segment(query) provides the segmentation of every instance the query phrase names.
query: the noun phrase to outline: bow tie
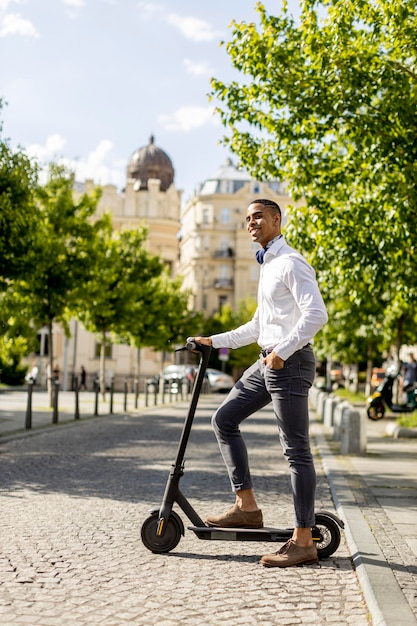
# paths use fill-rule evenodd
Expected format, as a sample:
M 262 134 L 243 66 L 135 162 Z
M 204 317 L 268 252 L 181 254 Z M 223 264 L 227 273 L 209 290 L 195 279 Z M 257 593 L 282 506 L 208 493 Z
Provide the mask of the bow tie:
M 282 237 L 282 234 L 281 234 L 275 238 L 267 243 L 265 247 L 262 248 L 256 252 L 256 260 L 257 260 L 259 264 L 263 264 L 264 260 L 264 257 L 266 252 L 273 243 L 278 240 Z
M 256 251 L 256 260 L 257 260 L 259 264 L 263 264 L 264 260 L 264 256 L 266 252 L 267 249 L 265 248 L 261 248 L 260 250 Z

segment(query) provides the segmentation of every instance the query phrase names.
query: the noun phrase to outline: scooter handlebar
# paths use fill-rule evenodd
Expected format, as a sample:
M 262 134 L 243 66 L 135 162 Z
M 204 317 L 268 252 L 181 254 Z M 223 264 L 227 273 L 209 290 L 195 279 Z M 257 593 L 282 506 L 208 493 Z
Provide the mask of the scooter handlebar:
M 193 337 L 188 337 L 186 343 L 184 347 L 184 349 L 201 353 L 202 355 L 206 355 L 211 353 L 211 346 L 201 343 L 197 342 Z
M 193 337 L 188 337 L 186 341 L 186 346 L 185 344 L 186 349 L 191 351 L 196 349 L 197 345 L 197 341 L 196 343 Z

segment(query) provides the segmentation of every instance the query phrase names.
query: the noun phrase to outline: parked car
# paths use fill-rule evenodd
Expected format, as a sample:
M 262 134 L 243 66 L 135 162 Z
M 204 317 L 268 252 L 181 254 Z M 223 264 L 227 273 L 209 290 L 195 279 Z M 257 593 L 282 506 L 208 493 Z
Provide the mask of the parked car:
M 210 390 L 214 392 L 225 392 L 230 390 L 234 385 L 234 379 L 229 375 L 219 370 L 211 368 L 207 368 L 207 374 L 209 381 L 210 386 Z
M 174 392 L 179 390 L 178 388 L 180 383 L 189 383 L 190 387 L 194 381 L 196 372 L 195 368 L 191 365 L 183 365 L 173 364 L 164 368 L 161 375 L 165 389 L 169 389 Z

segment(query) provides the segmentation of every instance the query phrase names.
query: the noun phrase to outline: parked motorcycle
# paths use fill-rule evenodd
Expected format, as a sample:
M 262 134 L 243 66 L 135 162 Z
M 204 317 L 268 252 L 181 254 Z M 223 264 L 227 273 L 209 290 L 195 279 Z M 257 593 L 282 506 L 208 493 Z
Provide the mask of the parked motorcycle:
M 407 394 L 407 403 L 397 405 L 393 403 L 393 385 L 395 380 L 398 376 L 399 372 L 396 366 L 391 366 L 387 369 L 385 377 L 376 389 L 374 393 L 367 399 L 367 414 L 370 419 L 374 420 L 378 420 L 384 417 L 386 409 L 393 413 L 406 413 L 411 412 L 417 409 L 417 385 L 410 386 L 403 391 Z

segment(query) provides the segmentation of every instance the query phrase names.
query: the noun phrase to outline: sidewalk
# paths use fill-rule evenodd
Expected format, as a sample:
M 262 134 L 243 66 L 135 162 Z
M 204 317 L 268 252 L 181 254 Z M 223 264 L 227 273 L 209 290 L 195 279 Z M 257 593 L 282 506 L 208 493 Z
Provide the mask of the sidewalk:
M 367 423 L 368 442 L 366 456 L 340 456 L 330 434 L 311 412 L 311 427 L 322 467 L 318 467 L 318 507 L 329 508 L 326 490 L 330 488 L 337 513 L 346 525 L 342 540 L 350 553 L 373 626 L 412 626 L 417 624 L 417 439 L 395 439 L 384 436 L 388 419 Z M 348 574 L 349 562 L 345 564 L 343 546 L 336 552 L 332 573 L 323 565 L 320 573 L 315 571 L 317 588 L 311 598 L 306 597 L 304 610 L 302 597 L 291 604 L 290 588 L 299 581 L 304 594 L 308 589 L 308 568 L 292 568 L 291 572 L 274 572 L 278 587 L 268 585 L 265 572 L 260 573 L 265 588 L 253 579 L 253 572 L 246 581 L 245 574 L 256 562 L 256 557 L 220 556 L 225 551 L 232 556 L 234 548 L 214 542 L 195 542 L 186 532 L 185 545 L 193 546 L 192 553 L 177 552 L 177 563 L 182 569 L 175 568 L 180 594 L 189 579 L 188 606 L 201 584 L 200 606 L 195 604 L 193 616 L 176 622 L 176 617 L 126 620 L 132 624 L 174 625 L 203 623 L 216 625 L 225 622 L 206 612 L 204 618 L 199 614 L 211 606 L 220 609 L 222 593 L 219 586 L 243 584 L 245 591 L 245 604 L 249 606 L 252 586 L 260 607 L 251 609 L 250 614 L 231 612 L 229 623 L 250 623 L 274 625 L 304 623 L 304 617 L 312 624 L 363 624 L 368 623 L 355 596 L 355 585 Z M 100 432 L 107 444 L 110 435 L 104 433 L 114 424 L 125 424 L 124 429 L 137 423 L 139 430 L 135 441 L 149 437 L 149 445 L 140 454 L 150 454 L 148 462 L 141 458 L 141 465 L 148 474 L 148 478 L 141 477 L 141 483 L 150 488 L 156 501 L 161 497 L 161 486 L 156 485 L 154 473 L 164 467 L 164 479 L 167 453 L 164 447 L 157 457 L 155 446 L 161 446 L 160 427 L 164 429 L 163 441 L 177 441 L 167 430 L 164 415 L 181 417 L 187 404 L 180 402 L 164 407 L 145 407 L 142 397 L 139 411 L 134 411 L 132 396 L 128 399 L 128 414 L 123 412 L 123 397 L 120 393 L 113 411 L 119 415 L 99 420 Z M 62 430 L 52 425 L 46 394 L 34 394 L 33 430 L 24 431 L 25 394 L 11 396 L 0 393 L 0 452 L 2 443 L 18 441 L 22 436 L 51 433 L 56 439 Z M 270 409 L 264 409 L 248 429 L 249 436 L 254 438 L 248 447 L 253 451 L 257 483 L 264 489 L 262 504 L 265 513 L 271 517 L 276 498 L 268 486 L 277 469 L 276 461 L 264 453 L 266 440 L 274 451 L 276 430 Z M 210 482 L 223 478 L 223 468 L 218 459 L 218 452 L 211 442 L 209 415 L 222 396 L 202 398 L 204 422 L 196 424 L 197 437 L 209 436 L 208 443 L 203 439 L 196 465 L 200 481 L 209 466 L 213 469 Z M 78 439 L 87 442 L 97 428 L 91 419 L 94 409 L 94 394 L 80 394 L 81 421 L 73 421 L 73 394 L 61 393 L 60 399 L 65 408 L 60 409 L 59 424 L 73 425 L 61 446 L 64 454 L 70 433 L 78 431 L 77 424 L 85 423 Z M 288 589 L 284 594 L 287 610 L 275 621 L 261 616 L 280 588 L 279 607 L 282 612 L 282 590 Z M 157 580 L 162 573 L 159 563 L 170 571 L 175 561 L 150 554 L 143 561 Z M 216 562 L 228 577 L 235 577 L 233 563 L 240 558 L 241 582 L 232 578 L 212 579 L 209 573 Z M 333 605 L 336 600 L 334 584 L 344 601 L 344 614 L 337 615 Z M 155 589 L 155 610 L 164 599 L 168 589 L 166 580 L 161 590 Z M 257 544 L 243 544 L 245 554 L 258 553 Z M 288 474 L 284 463 L 278 465 L 279 482 Z M 208 508 L 213 504 L 198 500 L 198 507 Z M 290 503 L 284 503 L 282 511 L 290 515 Z M 152 600 L 148 594 L 141 615 Z M 123 449 L 119 443 L 115 453 L 118 459 Z M 129 515 L 136 520 L 138 511 L 129 510 Z M 104 416 L 109 404 L 102 406 L 99 411 Z M 126 622 L 107 621 L 102 623 L 119 625 Z M 213 494 L 214 500 L 223 489 L 219 487 Z M 94 452 L 95 464 L 102 457 Z M 204 559 L 194 563 L 197 553 Z M 32 439 L 32 448 L 36 450 L 36 438 Z M 96 466 L 88 465 L 87 475 Z M 144 578 L 142 594 L 147 585 Z M 209 568 L 206 573 L 204 558 Z M 60 486 L 62 493 L 68 490 Z
M 342 456 L 336 452 L 338 447 L 330 438 L 331 431 L 316 421 L 313 425 L 313 430 L 339 515 L 346 523 L 345 533 L 362 588 L 375 624 L 411 626 L 417 623 L 417 439 L 394 439 L 386 435 L 387 424 L 394 420 L 386 419 L 376 422 L 367 420 L 367 450 L 365 455 Z

